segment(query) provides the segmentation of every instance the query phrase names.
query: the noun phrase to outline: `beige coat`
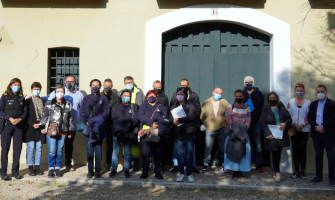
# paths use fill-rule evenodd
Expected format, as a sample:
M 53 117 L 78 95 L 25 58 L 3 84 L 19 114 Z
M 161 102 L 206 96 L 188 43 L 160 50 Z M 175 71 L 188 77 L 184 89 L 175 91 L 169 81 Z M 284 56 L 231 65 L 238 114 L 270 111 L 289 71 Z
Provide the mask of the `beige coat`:
M 219 109 L 217 115 L 217 117 L 215 118 L 213 105 L 212 101 L 212 97 L 211 97 L 204 102 L 201 109 L 201 113 L 200 118 L 202 122 L 205 126 L 206 127 L 206 131 L 217 131 L 223 128 L 226 124 L 226 115 L 227 109 L 229 104 L 228 103 L 225 99 L 221 99 L 219 105 Z

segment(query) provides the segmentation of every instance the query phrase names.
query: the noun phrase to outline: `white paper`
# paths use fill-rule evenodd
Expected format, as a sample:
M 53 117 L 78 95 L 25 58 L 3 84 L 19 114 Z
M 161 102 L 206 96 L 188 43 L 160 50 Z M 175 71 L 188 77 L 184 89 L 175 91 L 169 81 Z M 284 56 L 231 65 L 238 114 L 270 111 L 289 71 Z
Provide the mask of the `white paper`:
M 269 128 L 271 132 L 275 139 L 282 139 L 283 135 L 283 130 L 282 132 L 279 128 L 281 127 L 278 125 L 268 125 Z
M 182 118 L 186 117 L 186 115 L 183 109 L 182 105 L 179 106 L 175 108 L 176 109 L 171 110 L 171 113 L 174 119 L 177 118 Z M 179 126 L 183 125 L 181 124 L 177 125 Z

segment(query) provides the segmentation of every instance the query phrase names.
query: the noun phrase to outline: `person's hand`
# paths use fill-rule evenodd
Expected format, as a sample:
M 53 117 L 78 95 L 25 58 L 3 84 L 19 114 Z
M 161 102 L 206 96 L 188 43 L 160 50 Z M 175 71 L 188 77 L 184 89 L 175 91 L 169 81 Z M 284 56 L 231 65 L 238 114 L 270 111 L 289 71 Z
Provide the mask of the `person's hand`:
M 14 119 L 12 123 L 14 125 L 16 125 L 22 120 L 18 119 Z
M 278 128 L 282 131 L 284 131 L 286 126 L 286 123 L 283 123 L 279 124 L 280 128 Z
M 14 124 L 16 120 L 14 118 L 10 117 L 9 121 L 13 124 L 16 125 Z
M 89 126 L 89 123 L 88 122 L 85 124 Z
M 153 129 L 155 129 L 159 127 L 158 124 L 158 122 L 154 122 L 152 126 Z
M 72 136 L 73 135 L 68 135 L 68 138 L 71 138 Z
M 274 139 L 274 136 L 272 135 L 267 136 L 268 139 Z
M 315 126 L 315 131 L 322 133 L 324 133 L 325 132 L 323 128 L 319 125 Z
M 296 130 L 297 131 L 301 131 L 302 128 L 300 128 L 302 127 L 297 124 L 295 122 L 293 125 Z
M 138 133 L 139 137 L 142 137 L 147 134 L 146 131 L 145 132 L 142 128 Z
M 178 125 L 179 124 L 178 119 L 179 118 L 175 118 L 173 121 L 174 126 L 175 125 Z
M 42 129 L 41 132 L 42 134 L 46 134 L 45 131 L 45 129 Z
M 226 130 L 227 129 L 227 125 L 226 124 L 223 128 L 223 130 Z
M 35 124 L 32 126 L 36 129 L 38 129 L 40 125 L 39 124 Z

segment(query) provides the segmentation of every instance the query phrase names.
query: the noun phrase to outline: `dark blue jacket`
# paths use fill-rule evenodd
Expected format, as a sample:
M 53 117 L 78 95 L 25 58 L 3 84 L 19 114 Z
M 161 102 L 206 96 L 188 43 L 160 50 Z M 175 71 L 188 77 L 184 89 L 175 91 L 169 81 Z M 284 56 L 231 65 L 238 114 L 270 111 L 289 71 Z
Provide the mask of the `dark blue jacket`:
M 5 113 L 4 112 L 5 106 L 8 99 L 8 96 L 3 94 L 0 100 L 0 116 L 5 119 L 9 121 L 10 117 L 11 116 L 9 116 Z M 20 98 L 23 98 L 22 102 L 24 107 L 23 109 L 23 113 L 22 114 L 19 118 L 21 118 L 23 122 L 24 121 L 28 115 L 28 113 L 27 104 L 25 99 L 23 96 Z
M 165 106 L 159 103 L 157 103 L 153 106 L 152 106 L 148 103 L 143 103 L 140 108 L 139 110 L 140 128 L 142 128 L 144 124 L 151 127 L 152 126 L 154 122 L 158 122 L 158 135 L 161 137 L 168 137 L 171 133 L 171 127 Z M 153 114 L 156 109 L 154 116 Z M 156 111 L 157 106 L 158 108 Z
M 256 87 L 252 88 L 254 89 L 252 93 L 250 95 L 245 87 L 243 90 L 244 98 L 243 103 L 244 101 L 244 103 L 248 101 L 249 98 L 251 98 L 254 108 L 254 109 L 251 113 L 251 123 L 257 123 L 260 119 L 261 114 L 263 106 L 264 106 L 264 97 L 261 91 Z
M 88 119 L 89 126 L 86 125 L 83 131 L 83 134 L 89 137 L 89 142 L 92 143 L 103 139 L 106 135 L 105 121 L 101 114 L 97 115 L 96 115 Z
M 84 97 L 80 108 L 80 117 L 82 122 L 86 125 L 86 124 L 88 121 L 88 119 L 93 108 L 95 103 L 95 99 L 99 96 L 93 95 L 95 94 L 91 94 Z M 95 113 L 93 113 L 92 117 L 96 115 L 102 115 L 103 119 L 106 120 L 108 119 L 110 112 L 109 102 L 107 98 L 103 95 L 101 95 L 99 100 L 95 108 Z

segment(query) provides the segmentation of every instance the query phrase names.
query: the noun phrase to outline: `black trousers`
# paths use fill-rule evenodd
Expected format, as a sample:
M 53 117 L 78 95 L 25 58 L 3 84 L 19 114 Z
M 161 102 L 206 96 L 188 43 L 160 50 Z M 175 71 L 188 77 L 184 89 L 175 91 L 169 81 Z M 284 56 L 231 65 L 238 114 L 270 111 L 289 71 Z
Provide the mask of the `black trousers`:
M 307 143 L 309 135 L 309 132 L 300 132 L 295 135 L 291 137 L 292 144 L 293 158 L 295 169 L 296 173 L 297 172 L 301 171 L 298 169 L 301 169 L 302 172 L 304 172 L 306 167 L 306 151 Z
M 106 163 L 107 165 L 111 165 L 112 164 L 111 157 L 112 159 L 113 145 L 113 134 L 111 130 L 109 128 L 107 131 L 106 142 L 107 142 L 106 157 Z
M 71 138 L 65 137 L 65 143 L 64 141 L 65 149 L 65 165 L 71 165 L 71 163 L 73 156 L 73 143 L 76 135 L 76 131 L 74 131 Z
M 19 166 L 20 158 L 22 147 L 22 138 L 23 130 L 20 126 L 20 123 L 16 126 L 12 124 L 7 122 L 1 134 L 1 173 L 3 172 L 7 172 L 8 160 L 8 153 L 10 149 L 11 143 L 11 139 L 13 136 L 13 157 L 12 172 L 17 171 L 19 170 Z
M 148 173 L 149 169 L 150 161 L 150 157 L 152 154 L 155 167 L 154 172 L 156 173 L 161 171 L 160 162 L 161 164 L 161 152 L 160 143 L 158 142 L 148 142 L 143 138 L 142 140 L 141 138 L 142 152 L 142 163 L 143 173 Z
M 280 164 L 281 156 L 282 148 L 280 147 L 279 146 L 277 151 L 271 151 L 272 155 L 272 160 L 273 168 L 275 171 L 276 172 L 280 172 Z
M 334 180 L 335 164 L 335 152 L 334 154 L 335 139 L 333 138 L 326 137 L 326 135 L 317 133 L 316 134 L 313 138 L 313 142 L 315 153 L 316 177 L 322 178 L 323 174 L 323 158 L 324 150 L 325 148 L 328 160 L 329 180 Z

